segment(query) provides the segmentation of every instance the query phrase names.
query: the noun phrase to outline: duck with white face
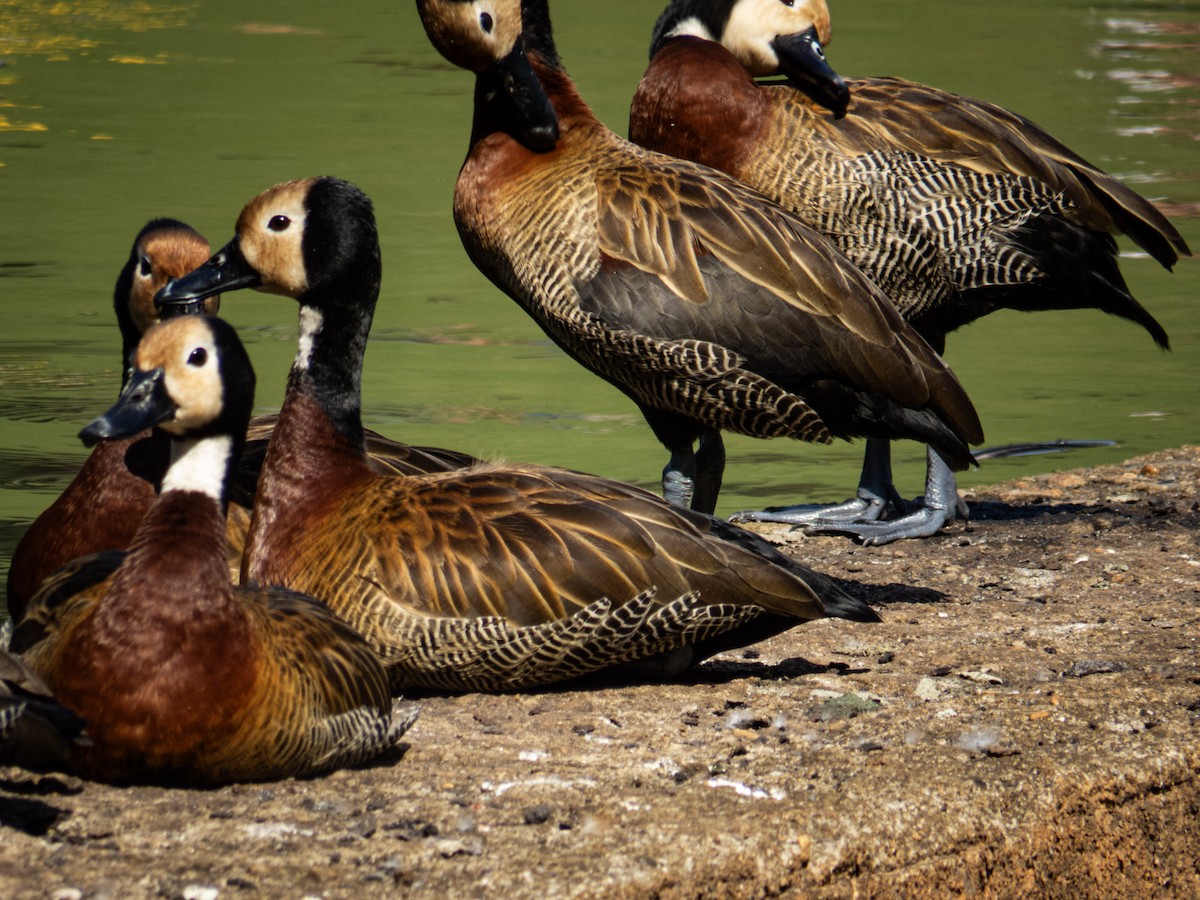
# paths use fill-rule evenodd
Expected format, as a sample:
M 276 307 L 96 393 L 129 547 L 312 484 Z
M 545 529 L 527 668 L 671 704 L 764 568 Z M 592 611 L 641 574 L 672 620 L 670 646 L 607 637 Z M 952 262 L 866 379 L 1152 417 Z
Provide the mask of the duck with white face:
M 147 429 L 144 433 L 98 445 L 61 495 L 29 526 L 13 554 L 6 587 L 7 611 L 18 622 L 38 586 L 57 569 L 83 555 L 127 547 L 147 509 L 152 505 L 167 461 L 167 440 Z M 169 279 L 183 275 L 204 261 L 211 253 L 207 239 L 177 219 L 159 218 L 149 221 L 138 233 L 115 283 L 113 305 L 120 333 L 122 386 L 130 374 L 134 352 L 143 333 L 161 319 L 152 299 Z M 235 572 L 240 562 L 240 547 L 249 516 L 247 510 L 235 509 L 228 524 Z M 194 311 L 215 314 L 219 306 L 219 295 L 197 303 Z
M 206 265 L 164 287 L 159 304 L 191 303 L 220 290 L 228 303 L 240 286 L 289 297 L 299 308 L 299 339 L 282 411 L 264 463 L 245 558 L 244 578 L 252 583 L 284 585 L 319 597 L 361 632 L 390 666 L 393 686 L 504 690 L 534 687 L 635 662 L 668 675 L 723 648 L 738 646 L 824 615 L 873 622 L 877 614 L 830 580 L 784 557 L 759 538 L 706 515 L 676 508 L 638 488 L 596 476 L 536 465 L 494 464 L 423 476 L 381 476 L 366 466 L 361 435 L 361 376 L 366 340 L 379 294 L 382 272 L 374 214 L 368 197 L 355 186 L 335 178 L 308 178 L 277 185 L 249 201 L 238 218 L 236 234 Z
M 254 372 L 232 326 L 207 316 L 182 316 L 152 326 L 137 347 L 128 384 L 115 405 L 80 432 L 85 443 L 118 440 L 154 426 L 170 438 L 170 462 L 157 499 L 143 519 L 127 551 L 89 556 L 61 570 L 34 596 L 12 644 L 63 705 L 86 720 L 90 745 L 72 749 L 70 763 L 82 774 L 102 780 L 202 784 L 268 780 L 315 774 L 365 761 L 391 748 L 413 721 L 414 712 L 393 706 L 383 666 L 362 638 L 317 600 L 282 588 L 233 587 L 226 565 L 225 509 L 230 481 L 244 441 L 254 396 Z
M 673 0 L 658 19 L 651 40 L 651 61 L 631 104 L 629 137 L 646 148 L 720 169 L 765 195 L 829 237 L 886 294 L 906 321 L 940 352 L 950 331 L 999 309 L 1096 309 L 1136 322 L 1164 349 L 1169 345 L 1163 327 L 1133 298 L 1120 272 L 1114 234 L 1127 233 L 1168 269 L 1188 249 L 1180 234 L 1154 205 L 1077 155 L 1035 124 L 1000 107 L 897 78 L 837 78 L 817 46 L 829 40 L 830 20 L 824 0 Z M 943 454 L 929 446 L 925 495 L 911 512 L 893 487 L 888 437 L 869 436 L 857 497 L 837 507 L 804 505 L 735 514 L 734 519 L 800 524 L 812 531 L 845 533 L 872 544 L 930 535 L 968 513 Z M 755 81 L 756 77 L 787 75 L 784 83 Z
M 830 17 L 824 0 L 679 0 L 666 9 L 656 25 L 651 57 L 662 43 L 678 37 L 692 37 L 721 43 L 735 55 L 749 73 L 755 77 L 782 75 L 793 85 L 840 118 L 845 115 L 851 93 L 845 80 L 836 73 L 826 58 L 824 47 L 831 39 Z
M 971 465 L 970 445 L 983 436 L 971 403 L 949 369 L 876 287 L 829 240 L 758 192 L 717 171 L 635 147 L 603 126 L 580 96 L 557 55 L 546 0 L 469 2 L 419 0 L 418 9 L 433 45 L 448 59 L 476 74 L 475 106 L 470 145 L 455 188 L 454 217 L 469 257 L 498 287 L 521 305 L 565 352 L 632 398 L 670 455 L 662 480 L 664 495 L 674 504 L 714 513 L 726 462 L 721 431 L 820 442 L 841 439 L 909 437 L 936 445 L 955 469 Z M 514 53 L 525 57 L 536 83 L 512 76 Z

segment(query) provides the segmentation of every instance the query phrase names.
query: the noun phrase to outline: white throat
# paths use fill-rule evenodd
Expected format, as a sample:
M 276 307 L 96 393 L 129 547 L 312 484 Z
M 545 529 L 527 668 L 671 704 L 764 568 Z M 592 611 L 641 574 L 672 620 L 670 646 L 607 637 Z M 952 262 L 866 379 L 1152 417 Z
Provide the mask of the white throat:
M 688 36 L 716 42 L 716 38 L 704 24 L 696 16 L 690 16 L 678 22 L 664 37 L 666 39 Z
M 172 440 L 172 460 L 162 483 L 162 494 L 171 491 L 186 491 L 203 493 L 220 503 L 222 496 L 222 490 L 233 448 L 233 439 L 228 434 L 194 439 L 189 438 Z
M 312 307 L 301 305 L 299 316 L 299 328 L 298 351 L 294 364 L 294 368 L 305 370 L 308 368 L 315 338 L 323 326 L 323 317 L 319 310 Z

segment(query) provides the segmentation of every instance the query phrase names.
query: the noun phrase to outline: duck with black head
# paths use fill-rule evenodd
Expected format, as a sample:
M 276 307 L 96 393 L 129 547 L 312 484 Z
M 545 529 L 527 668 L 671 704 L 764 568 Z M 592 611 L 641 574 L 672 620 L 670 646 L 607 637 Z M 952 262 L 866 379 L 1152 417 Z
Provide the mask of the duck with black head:
M 153 425 L 170 437 L 170 460 L 158 498 L 143 519 L 127 551 L 91 556 L 58 572 L 33 598 L 11 645 L 61 702 L 86 720 L 91 745 L 73 749 L 70 762 L 84 775 L 104 780 L 202 784 L 256 781 L 315 774 L 368 760 L 394 746 L 416 715 L 393 707 L 384 670 L 364 640 L 318 600 L 281 588 L 233 587 L 226 564 L 225 505 L 253 404 L 254 372 L 233 328 L 219 319 L 186 315 L 153 326 L 138 345 L 129 382 L 116 405 L 80 433 L 86 442 L 124 438 Z
M 360 410 L 363 357 L 383 275 L 375 220 L 370 199 L 352 184 L 326 176 L 277 185 L 250 201 L 237 219 L 236 236 L 199 270 L 166 285 L 157 300 L 166 307 L 248 287 L 291 298 L 299 304 L 299 342 L 278 424 L 267 451 L 244 560 L 243 580 L 300 589 L 325 601 L 368 639 L 392 669 L 393 684 L 460 689 L 514 689 L 544 684 L 652 657 L 668 673 L 726 647 L 747 643 L 814 618 L 829 616 L 870 621 L 876 614 L 829 579 L 787 559 L 759 538 L 709 516 L 674 507 L 647 492 L 604 478 L 540 466 L 490 465 L 421 476 L 381 476 L 365 464 Z
M 421 18 L 434 45 L 448 60 L 476 74 L 475 109 L 469 150 L 455 187 L 454 215 L 465 249 L 482 272 L 524 308 L 565 352 L 633 398 L 671 456 L 663 474 L 664 495 L 675 504 L 714 513 L 725 464 L 721 431 L 823 442 L 839 437 L 914 437 L 933 443 L 960 468 L 973 461 L 967 444 L 982 438 L 973 407 L 952 373 L 874 286 L 827 239 L 753 190 L 718 171 L 637 148 L 603 126 L 580 96 L 557 55 L 546 0 L 496 0 L 488 3 L 418 0 Z
M 642 146 L 721 169 L 768 196 L 832 239 L 889 297 L 906 320 L 940 352 L 948 333 L 995 310 L 1095 309 L 1136 322 L 1165 350 L 1168 337 L 1158 321 L 1133 298 L 1120 273 L 1114 235 L 1125 232 L 1168 269 L 1189 249 L 1179 233 L 1153 204 L 1077 155 L 1031 121 L 996 106 L 897 78 L 840 78 L 824 57 L 832 26 L 825 0 L 672 0 L 654 26 L 650 64 L 633 98 L 629 136 Z M 871 543 L 931 535 L 967 510 L 957 494 L 955 476 L 935 447 L 929 447 L 925 502 L 909 514 L 893 487 L 887 437 L 869 438 L 857 498 L 836 508 L 802 507 L 741 514 L 734 518 L 806 524 L 814 530 L 845 532 Z M 787 82 L 759 83 L 754 77 L 781 75 Z

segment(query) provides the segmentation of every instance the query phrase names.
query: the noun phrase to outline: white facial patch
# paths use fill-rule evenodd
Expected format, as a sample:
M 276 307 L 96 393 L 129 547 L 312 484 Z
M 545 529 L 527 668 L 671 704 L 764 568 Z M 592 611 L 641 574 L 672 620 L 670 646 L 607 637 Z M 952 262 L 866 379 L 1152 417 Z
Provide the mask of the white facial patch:
M 171 420 L 160 425 L 161 429 L 173 435 L 181 435 L 207 425 L 220 416 L 224 401 L 224 388 L 219 369 L 218 352 L 213 333 L 204 319 L 193 316 L 183 316 L 161 322 L 147 331 L 138 347 L 135 360 L 135 367 L 142 371 L 163 370 L 164 387 L 175 408 L 175 415 Z
M 172 441 L 172 461 L 162 483 L 162 492 L 173 491 L 199 492 L 219 502 L 233 446 L 233 439 L 228 434 L 197 439 L 187 439 Z
M 224 401 L 224 389 L 219 370 L 217 350 L 206 327 L 203 331 L 204 340 L 191 340 L 179 343 L 175 358 L 165 365 L 165 384 L 168 394 L 176 406 L 175 418 L 160 427 L 176 435 L 205 426 L 221 415 Z
M 422 0 L 419 5 L 419 12 L 427 34 L 436 49 L 453 64 L 470 71 L 481 72 L 511 52 L 522 30 L 521 8 L 519 0 L 477 0 L 467 3 L 456 0 Z
M 791 7 L 779 0 L 741 0 L 733 7 L 720 41 L 753 76 L 773 75 L 779 73 L 779 59 L 771 43 L 777 36 L 797 34 L 814 26 L 815 3 L 799 0 Z
M 303 251 L 303 239 L 307 216 L 305 200 L 314 180 L 304 179 L 275 186 L 248 203 L 239 218 L 237 229 L 240 249 L 247 263 L 261 278 L 260 291 L 296 298 L 307 290 L 308 280 Z

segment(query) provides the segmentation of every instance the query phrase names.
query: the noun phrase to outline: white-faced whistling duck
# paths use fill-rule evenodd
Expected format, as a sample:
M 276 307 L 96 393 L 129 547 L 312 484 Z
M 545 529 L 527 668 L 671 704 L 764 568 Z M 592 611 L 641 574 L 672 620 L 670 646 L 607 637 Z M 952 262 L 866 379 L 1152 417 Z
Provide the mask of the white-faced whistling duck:
M 71 760 L 80 774 L 105 780 L 208 784 L 264 780 L 315 774 L 368 760 L 393 746 L 415 717 L 392 707 L 386 673 L 369 645 L 320 601 L 279 587 L 233 587 L 227 569 L 224 506 L 253 405 L 254 372 L 233 327 L 218 319 L 197 315 L 176 317 L 151 327 L 137 348 L 130 379 L 117 404 L 81 432 L 85 442 L 129 436 L 154 425 L 170 436 L 170 460 L 158 498 L 143 518 L 128 550 L 93 555 L 58 571 L 33 598 L 11 644 L 62 703 L 84 719 L 92 746 L 74 749 Z
M 757 436 L 828 442 L 835 437 L 913 437 L 936 445 L 961 469 L 972 461 L 966 444 L 983 438 L 975 412 L 953 374 L 880 292 L 830 241 L 761 195 L 723 173 L 636 147 L 604 127 L 580 97 L 556 54 L 545 0 L 498 0 L 485 6 L 446 0 L 418 0 L 422 20 L 435 47 L 452 62 L 476 73 L 475 110 L 469 151 L 455 188 L 454 214 L 466 251 L 485 275 L 520 304 L 567 353 L 632 397 L 671 456 L 662 480 L 669 501 L 713 513 L 725 464 L 721 429 Z
M 0 625 L 0 766 L 17 766 L 38 771 L 49 770 L 69 770 L 72 747 L 88 745 L 82 719 L 56 701 L 48 687 L 21 659 L 8 651 L 13 627 L 10 619 Z
M 643 146 L 718 168 L 757 189 L 828 236 L 891 298 L 902 315 L 940 352 L 947 333 L 1000 307 L 1021 310 L 1095 308 L 1142 324 L 1160 347 L 1168 347 L 1165 330 L 1129 293 L 1118 267 L 1114 234 L 1126 233 L 1167 269 L 1188 249 L 1180 234 L 1151 203 L 1071 151 L 1032 122 L 999 107 L 896 78 L 840 79 L 826 61 L 821 44 L 829 39 L 830 23 L 824 0 L 785 3 L 763 0 L 676 0 L 662 14 L 653 32 L 650 64 L 631 105 L 630 138 Z M 931 447 L 924 508 L 891 521 L 873 521 L 904 507 L 892 486 L 888 440 L 869 439 L 857 498 L 839 507 L 742 514 L 734 518 L 822 524 L 817 530 L 845 531 L 872 543 L 931 534 L 966 510 L 957 494 L 954 476 Z M 752 76 L 787 75 L 788 84 L 758 84 Z
M 98 444 L 62 495 L 31 524 L 16 547 L 9 572 L 6 597 L 8 611 L 15 622 L 20 620 L 28 603 L 42 581 L 60 567 L 80 557 L 101 551 L 126 548 L 156 496 L 155 486 L 166 467 L 169 440 L 148 430 L 141 434 Z M 140 335 L 160 318 L 152 298 L 169 279 L 184 274 L 203 262 L 210 254 L 209 242 L 187 225 L 172 219 L 155 219 L 146 224 L 137 236 L 114 288 L 114 306 L 122 339 L 122 387 L 126 379 Z M 219 305 L 218 298 L 209 298 L 205 310 L 214 313 Z M 247 511 L 240 518 L 242 532 L 249 523 Z
M 423 476 L 379 476 L 365 463 L 359 408 L 364 350 L 380 287 L 381 267 L 375 220 L 369 199 L 354 186 L 331 177 L 279 184 L 250 201 L 239 216 L 235 237 L 202 268 L 165 286 L 157 301 L 165 307 L 248 286 L 299 301 L 299 348 L 260 481 L 243 567 L 243 581 L 288 586 L 320 598 L 369 639 L 392 669 L 394 684 L 463 689 L 512 689 L 553 682 L 632 660 L 670 653 L 669 669 L 823 615 L 875 621 L 875 613 L 822 576 L 790 561 L 754 535 L 710 517 L 672 506 L 644 491 L 607 479 L 546 467 L 489 465 Z
M 156 487 L 168 462 L 169 442 L 164 434 L 150 430 L 127 439 L 99 442 L 64 493 L 30 525 L 14 552 L 7 585 L 7 606 L 13 621 L 19 621 L 30 598 L 45 578 L 72 560 L 96 552 L 127 547 L 142 518 L 156 497 Z M 209 243 L 181 221 L 163 218 L 150 221 L 138 234 L 115 286 L 114 305 L 122 340 L 122 371 L 128 373 L 133 353 L 144 332 L 161 318 L 152 298 L 167 281 L 194 270 L 210 257 Z M 276 415 L 252 418 L 246 444 L 231 491 L 227 534 L 232 572 L 238 573 L 257 480 Z M 456 451 L 409 446 L 367 430 L 365 434 L 370 462 L 380 471 L 413 474 L 461 468 L 477 461 Z M 196 311 L 216 314 L 220 299 L 212 296 Z

